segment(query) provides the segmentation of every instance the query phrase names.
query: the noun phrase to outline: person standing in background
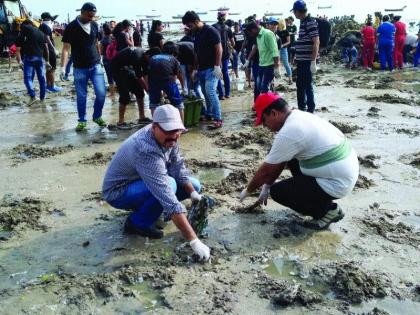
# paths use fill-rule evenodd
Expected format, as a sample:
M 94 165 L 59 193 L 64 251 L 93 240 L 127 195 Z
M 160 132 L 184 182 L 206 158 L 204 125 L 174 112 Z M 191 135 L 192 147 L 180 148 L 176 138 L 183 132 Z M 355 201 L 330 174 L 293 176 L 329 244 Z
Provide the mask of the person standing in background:
M 161 33 L 164 28 L 164 24 L 159 20 L 153 20 L 151 29 L 148 35 L 148 42 L 149 48 L 157 47 L 162 50 L 165 42 L 163 35 Z
M 386 14 L 383 18 L 383 23 L 378 27 L 377 31 L 377 35 L 379 55 L 381 67 L 381 71 L 385 71 L 388 63 L 389 71 L 393 71 L 394 66 L 393 62 L 394 37 L 396 29 L 394 25 L 388 21 L 391 19 Z
M 291 37 L 289 33 L 286 28 L 285 22 L 282 19 L 279 23 L 278 29 L 276 33 L 279 37 L 281 41 L 281 43 L 279 47 L 280 59 L 285 69 L 287 76 L 289 85 L 293 83 L 292 78 L 292 71 L 289 62 L 288 49 L 291 43 Z
M 372 21 L 368 19 L 365 26 L 361 29 L 363 47 L 362 48 L 362 55 L 363 65 L 366 70 L 372 70 L 374 60 L 375 50 L 375 30 L 372 25 Z
M 295 52 L 295 47 L 294 49 L 295 41 L 295 36 L 297 32 L 297 28 L 295 24 L 294 26 L 294 18 L 291 16 L 285 20 L 286 22 L 286 29 L 289 33 L 290 37 L 290 43 L 288 47 L 288 50 L 289 64 L 293 64 Z
M 103 31 L 104 35 L 100 42 L 100 47 L 102 59 L 102 61 L 106 74 L 109 87 L 110 97 L 113 99 L 115 96 L 115 88 L 114 79 L 113 81 L 110 65 L 110 60 L 109 60 L 106 55 L 106 51 L 109 44 L 110 45 L 112 40 L 111 37 L 111 32 L 112 32 L 110 27 L 107 23 L 103 25 Z
M 49 50 L 49 61 L 50 67 L 46 69 L 46 76 L 47 84 L 46 91 L 54 93 L 62 91 L 62 88 L 55 85 L 55 73 L 57 61 L 57 56 L 58 52 L 55 47 L 53 36 L 53 29 L 54 21 L 57 16 L 53 17 L 50 13 L 44 11 L 41 15 L 42 22 L 39 28 L 47 37 L 48 46 Z
M 406 24 L 400 21 L 401 17 L 402 16 L 394 16 L 393 18 L 393 22 L 396 30 L 395 35 L 395 42 L 394 53 L 393 58 L 395 67 L 402 69 L 404 64 L 403 55 L 405 44 L 407 34 L 406 29 Z
M 240 58 L 242 64 L 246 63 L 245 62 L 245 59 L 243 51 L 243 45 L 245 41 L 244 33 L 240 30 L 239 23 L 235 21 L 234 26 L 234 33 L 233 31 L 235 46 L 234 44 L 233 57 L 233 62 L 232 66 L 235 76 L 237 79 L 239 78 L 238 73 L 238 68 L 239 60 Z

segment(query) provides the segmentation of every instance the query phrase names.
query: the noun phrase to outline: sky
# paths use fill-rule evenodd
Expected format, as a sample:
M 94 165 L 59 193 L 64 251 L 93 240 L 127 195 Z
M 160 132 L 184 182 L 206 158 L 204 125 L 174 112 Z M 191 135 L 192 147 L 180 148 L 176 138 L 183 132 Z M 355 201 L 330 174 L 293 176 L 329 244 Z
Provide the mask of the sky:
M 180 0 L 176 1 L 172 0 L 161 0 L 157 1 L 143 0 L 89 0 L 97 5 L 98 15 L 105 16 L 115 16 L 115 19 L 120 20 L 125 18 L 132 19 L 139 19 L 136 15 L 146 15 L 161 14 L 160 20 L 171 20 L 173 15 L 183 14 L 188 10 L 193 10 L 208 11 L 212 9 L 216 9 L 221 6 L 226 6 L 230 8 L 230 12 L 238 12 L 242 14 L 237 16 L 231 16 L 235 19 L 244 18 L 254 13 L 261 17 L 265 11 L 278 12 L 282 12 L 286 18 L 289 14 L 294 1 L 266 0 L 233 0 L 229 1 L 221 0 Z M 411 20 L 420 21 L 420 0 L 404 0 L 400 1 L 390 0 L 352 0 L 348 1 L 336 0 L 307 0 L 309 10 L 313 15 L 320 14 L 329 16 L 356 15 L 356 19 L 362 22 L 368 13 L 372 14 L 376 11 L 382 11 L 386 8 L 396 8 L 407 5 L 407 8 L 402 12 L 403 20 Z M 21 0 L 28 10 L 39 16 L 42 12 L 47 11 L 53 15 L 59 14 L 58 20 L 64 22 L 67 18 L 68 13 L 71 20 L 78 14 L 75 10 L 80 8 L 85 1 L 75 0 Z M 209 12 L 208 16 L 203 16 L 203 20 L 215 20 L 216 12 Z M 318 6 L 328 6 L 332 5 L 331 9 L 318 10 Z

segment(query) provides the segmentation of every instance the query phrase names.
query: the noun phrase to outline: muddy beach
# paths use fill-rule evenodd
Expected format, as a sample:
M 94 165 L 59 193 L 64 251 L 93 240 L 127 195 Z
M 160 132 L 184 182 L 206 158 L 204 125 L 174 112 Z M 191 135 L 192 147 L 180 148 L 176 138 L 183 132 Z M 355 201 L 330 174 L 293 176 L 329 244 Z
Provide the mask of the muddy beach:
M 64 92 L 47 96 L 45 103 L 27 107 L 21 71 L 7 74 L 7 65 L 0 64 L 0 114 L 4 131 L 0 135 L 0 287 L 0 314 L 279 314 L 418 314 L 420 307 L 420 166 L 419 107 L 420 72 L 406 71 L 387 74 L 353 71 L 325 64 L 316 78 L 317 114 L 333 123 L 346 134 L 359 155 L 360 176 L 354 192 L 339 202 L 346 214 L 345 218 L 325 231 L 313 231 L 298 224 L 300 217 L 270 200 L 267 206 L 255 207 L 256 195 L 244 204 L 239 203 L 238 194 L 269 150 L 273 135 L 259 128 L 253 128 L 252 91 L 244 88 L 241 81 L 234 83 L 234 97 L 221 102 L 226 126 L 222 131 L 208 131 L 204 128 L 193 128 L 181 138 L 181 146 L 187 165 L 203 184 L 204 194 L 213 197 L 216 205 L 210 210 L 206 242 L 212 250 L 212 263 L 200 264 L 173 224 L 166 225 L 164 238 L 158 241 L 125 235 L 121 232 L 128 212 L 114 209 L 102 200 L 100 190 L 107 165 L 120 145 L 135 129 L 129 131 L 101 128 L 90 122 L 87 133 L 75 133 L 76 112 L 72 82 L 63 83 Z M 107 98 L 103 118 L 115 125 L 119 105 Z M 296 106 L 295 87 L 277 81 L 278 88 L 292 106 Z M 129 104 L 127 115 L 129 122 L 136 119 L 136 104 Z M 92 91 L 89 91 L 88 116 L 92 111 Z M 291 176 L 287 170 L 283 177 Z

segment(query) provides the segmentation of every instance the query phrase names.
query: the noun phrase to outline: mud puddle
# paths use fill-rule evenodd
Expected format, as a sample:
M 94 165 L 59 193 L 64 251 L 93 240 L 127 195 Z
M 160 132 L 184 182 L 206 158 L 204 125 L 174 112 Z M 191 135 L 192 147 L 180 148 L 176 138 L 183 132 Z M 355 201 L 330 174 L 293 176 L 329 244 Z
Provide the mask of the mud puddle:
M 64 146 L 49 147 L 37 145 L 25 144 L 21 144 L 14 147 L 11 151 L 11 155 L 13 159 L 16 163 L 23 162 L 32 159 L 47 158 L 66 153 L 73 150 L 74 146 L 70 145 Z
M 100 152 L 95 152 L 93 155 L 89 156 L 84 156 L 79 162 L 80 164 L 91 165 L 104 165 L 108 164 L 111 160 L 115 153 L 116 152 L 108 152 L 104 153 Z
M 216 139 L 215 144 L 222 147 L 227 147 L 231 149 L 235 149 L 242 148 L 245 146 L 252 144 L 256 144 L 264 146 L 271 146 L 274 136 L 275 135 L 261 128 L 253 128 L 253 129 L 245 131 L 234 133 L 228 136 L 221 134 L 215 135 Z

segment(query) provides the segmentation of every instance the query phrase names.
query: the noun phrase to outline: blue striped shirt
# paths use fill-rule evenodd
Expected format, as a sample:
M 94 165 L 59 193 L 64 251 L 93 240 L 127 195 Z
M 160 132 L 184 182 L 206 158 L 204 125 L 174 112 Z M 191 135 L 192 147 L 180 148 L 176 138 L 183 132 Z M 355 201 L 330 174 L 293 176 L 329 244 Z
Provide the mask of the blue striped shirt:
M 296 60 L 312 60 L 312 56 L 313 40 L 315 37 L 319 37 L 318 24 L 316 20 L 309 16 L 301 21 L 299 31 L 299 36 L 295 43 L 295 50 L 296 48 L 295 56 Z
M 150 124 L 130 136 L 121 146 L 114 156 L 106 172 L 102 189 L 104 199 L 109 202 L 113 201 L 122 197 L 130 183 L 139 180 L 143 180 L 146 186 L 152 194 L 159 202 L 162 206 L 165 219 L 168 220 L 174 214 L 185 212 L 185 206 L 179 202 L 170 185 L 169 176 L 174 178 L 179 185 L 183 185 L 189 182 L 188 176 L 190 175 L 186 168 L 178 146 L 167 149 L 160 146 L 155 139 L 152 132 L 152 125 Z

